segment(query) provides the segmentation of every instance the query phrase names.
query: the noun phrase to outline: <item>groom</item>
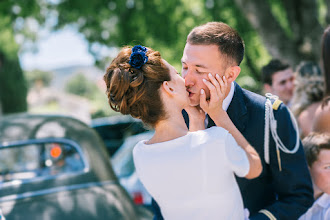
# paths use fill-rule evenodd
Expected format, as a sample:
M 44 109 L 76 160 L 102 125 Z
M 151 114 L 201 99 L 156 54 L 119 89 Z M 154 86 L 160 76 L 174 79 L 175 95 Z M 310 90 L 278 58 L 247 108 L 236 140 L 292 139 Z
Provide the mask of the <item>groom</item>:
M 250 211 L 250 220 L 272 219 L 298 219 L 313 203 L 313 193 L 312 184 L 300 140 L 299 144 L 299 150 L 293 154 L 276 151 L 276 146 L 271 134 L 269 140 L 269 152 L 270 164 L 266 163 L 264 159 L 265 106 L 266 98 L 241 88 L 235 81 L 241 70 L 239 66 L 244 57 L 244 42 L 236 31 L 224 23 L 218 22 L 210 22 L 194 28 L 188 35 L 182 58 L 182 72 L 192 105 L 199 106 L 200 92 L 203 88 L 208 98 L 210 94 L 202 79 L 208 79 L 207 73 L 225 75 L 230 85 L 226 92 L 226 98 L 223 103 L 223 107 L 227 112 L 234 124 L 257 151 L 262 159 L 263 171 L 258 178 L 250 180 L 243 178 L 237 178 L 245 206 Z M 291 151 L 296 144 L 296 133 L 293 127 L 287 107 L 283 104 L 273 105 L 275 117 L 277 121 L 277 133 L 284 145 Z M 153 205 L 155 209 L 155 219 L 162 219 L 161 213 L 157 204 L 154 200 Z M 213 121 L 209 118 L 209 127 Z

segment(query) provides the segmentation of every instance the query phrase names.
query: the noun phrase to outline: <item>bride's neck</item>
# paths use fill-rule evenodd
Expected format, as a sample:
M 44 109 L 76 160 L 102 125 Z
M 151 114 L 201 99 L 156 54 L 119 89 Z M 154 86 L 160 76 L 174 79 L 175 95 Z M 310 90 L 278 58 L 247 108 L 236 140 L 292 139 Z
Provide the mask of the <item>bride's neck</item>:
M 172 113 L 172 117 L 170 114 L 167 119 L 158 122 L 155 127 L 155 133 L 153 137 L 147 142 L 147 144 L 151 144 L 168 141 L 185 135 L 188 133 L 188 129 L 185 123 L 183 116 L 181 114 L 177 114 L 174 117 Z

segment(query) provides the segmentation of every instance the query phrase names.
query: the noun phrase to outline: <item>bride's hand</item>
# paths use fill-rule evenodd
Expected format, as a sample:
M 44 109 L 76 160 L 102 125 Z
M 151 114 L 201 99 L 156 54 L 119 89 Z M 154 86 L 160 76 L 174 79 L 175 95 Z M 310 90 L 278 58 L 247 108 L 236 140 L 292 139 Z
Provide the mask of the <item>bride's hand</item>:
M 224 117 L 228 117 L 227 113 L 223 110 L 222 105 L 226 95 L 226 91 L 228 86 L 228 84 L 227 80 L 225 76 L 221 77 L 217 74 L 215 74 L 215 78 L 211 73 L 208 74 L 209 80 L 203 79 L 203 81 L 210 91 L 210 99 L 206 101 L 206 95 L 204 90 L 203 89 L 201 90 L 200 101 L 200 105 L 203 110 L 215 121 L 215 120 L 220 121 Z
M 188 106 L 190 107 L 186 107 L 185 110 L 188 114 L 189 118 L 189 131 L 193 131 L 206 129 L 205 128 L 204 122 L 205 120 L 205 112 L 199 107 L 201 106 Z

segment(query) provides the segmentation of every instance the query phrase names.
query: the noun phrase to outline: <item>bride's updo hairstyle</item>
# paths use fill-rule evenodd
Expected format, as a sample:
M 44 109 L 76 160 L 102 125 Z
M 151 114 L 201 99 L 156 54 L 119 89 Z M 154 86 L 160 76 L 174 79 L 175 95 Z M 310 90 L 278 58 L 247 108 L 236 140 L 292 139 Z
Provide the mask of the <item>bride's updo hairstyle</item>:
M 168 68 L 163 61 L 159 52 L 139 45 L 133 48 L 125 46 L 113 60 L 105 73 L 104 78 L 107 88 L 106 94 L 107 94 L 109 104 L 112 109 L 125 115 L 129 114 L 134 117 L 140 119 L 145 123 L 153 127 L 154 127 L 156 123 L 166 117 L 159 91 L 159 89 L 164 81 L 170 81 L 170 73 Z

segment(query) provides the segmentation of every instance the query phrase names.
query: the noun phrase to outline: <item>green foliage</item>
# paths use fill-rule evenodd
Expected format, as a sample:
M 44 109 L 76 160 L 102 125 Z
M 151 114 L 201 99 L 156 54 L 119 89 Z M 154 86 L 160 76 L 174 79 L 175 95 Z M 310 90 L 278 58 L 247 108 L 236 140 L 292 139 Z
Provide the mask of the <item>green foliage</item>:
M 4 114 L 26 111 L 27 109 L 27 103 L 26 99 L 27 93 L 27 88 L 23 73 L 18 58 L 18 52 L 21 48 L 15 41 L 15 34 L 21 33 L 25 36 L 29 36 L 31 39 L 35 38 L 35 35 L 38 30 L 29 30 L 27 24 L 33 21 L 38 22 L 41 24 L 45 21 L 46 12 L 41 9 L 47 8 L 46 0 L 34 0 L 30 1 L 16 0 L 6 0 L 4 1 L 0 1 L 0 66 L 0 105 L 1 107 L 0 111 Z
M 51 72 L 39 70 L 33 70 L 31 71 L 26 71 L 24 75 L 25 75 L 26 81 L 28 82 L 29 88 L 31 88 L 35 86 L 36 84 L 41 82 L 43 84 L 41 86 L 45 87 L 49 86 L 53 78 L 53 74 Z
M 11 56 L 5 56 L 4 52 L 0 51 L 0 100 L 2 108 L 2 114 L 6 114 L 18 112 L 23 112 L 27 110 L 27 103 L 26 101 L 27 89 L 22 70 L 21 69 L 17 57 L 12 58 Z
M 0 111 L 4 114 L 26 111 L 27 107 L 26 97 L 27 93 L 26 83 L 24 79 L 22 70 L 21 70 L 17 55 L 18 51 L 18 45 L 15 43 L 13 30 L 10 27 L 10 20 L 8 16 L 1 16 L 4 18 L 0 20 L 0 60 L 0 97 L 1 107 Z
M 317 0 L 318 2 L 319 17 L 320 23 L 324 26 L 326 26 L 327 25 L 326 18 L 328 7 L 327 9 L 325 1 L 327 0 Z
M 91 104 L 91 108 L 92 107 L 90 111 L 91 113 L 91 117 L 93 118 L 104 117 L 113 115 L 117 114 L 121 114 L 120 113 L 113 111 L 109 106 L 107 98 L 104 91 L 101 91 L 98 87 L 97 90 L 94 91 L 94 98 L 90 100 Z
M 18 58 L 18 53 L 20 46 L 15 41 L 15 34 L 23 28 L 25 24 L 17 25 L 16 21 L 24 21 L 24 18 L 31 16 L 40 21 L 42 20 L 40 15 L 39 4 L 35 1 L 23 1 L 7 0 L 0 2 L 0 68 L 0 99 L 1 107 L 0 112 L 6 114 L 18 112 L 22 112 L 27 110 L 27 103 L 26 99 L 27 93 L 27 86 Z
M 288 18 L 286 10 L 284 8 L 282 1 L 274 0 L 268 0 L 268 1 L 271 6 L 272 13 L 276 18 L 278 22 L 281 26 L 287 35 L 287 36 L 291 38 L 293 37 L 293 33 L 288 21 Z
M 9 59 L 13 59 L 17 58 L 17 53 L 19 48 L 14 39 L 14 33 L 13 31 L 10 27 L 11 23 L 10 17 L 6 16 L 3 16 L 1 20 L 0 18 L 0 30 L 1 28 L 0 37 L 0 47 L 0 51 Z
M 267 62 L 266 60 L 269 56 L 266 51 L 257 35 L 245 18 L 243 14 L 239 12 L 234 2 L 229 0 L 219 1 L 202 0 L 198 1 L 181 0 L 177 1 L 143 0 L 133 0 L 123 1 L 119 0 L 109 1 L 102 0 L 96 1 L 90 1 L 84 4 L 77 0 L 63 0 L 57 7 L 61 12 L 61 16 L 59 16 L 58 28 L 70 23 L 75 23 L 79 31 L 84 34 L 86 38 L 91 44 L 90 51 L 97 56 L 98 51 L 98 47 L 93 47 L 94 43 L 103 44 L 110 46 L 118 46 L 142 44 L 150 47 L 161 52 L 163 57 L 179 70 L 181 67 L 181 58 L 187 35 L 192 28 L 198 25 L 211 21 L 223 21 L 236 28 L 241 34 L 246 43 L 246 53 L 247 57 L 242 64 L 242 76 L 247 75 L 253 78 L 258 88 L 261 65 Z M 92 15 L 90 14 L 92 10 L 98 11 Z
M 27 1 L 7 0 L 0 3 L 0 48 L 7 60 L 17 60 L 17 54 L 19 47 L 14 40 L 14 33 L 21 33 L 24 37 L 24 42 L 35 39 L 38 31 L 30 27 L 29 22 L 38 22 L 38 28 L 45 27 L 55 30 L 70 25 L 84 35 L 89 44 L 89 49 L 100 64 L 106 59 L 100 52 L 102 46 L 119 48 L 123 46 L 140 44 L 145 45 L 161 52 L 164 59 L 168 60 L 177 70 L 181 69 L 181 58 L 187 35 L 193 27 L 211 21 L 223 21 L 236 29 L 244 39 L 246 48 L 245 57 L 241 65 L 242 71 L 237 81 L 244 87 L 257 92 L 261 91 L 260 70 L 271 58 L 264 45 L 265 40 L 260 37 L 246 18 L 247 10 L 238 10 L 237 1 L 227 0 L 142 0 L 36 0 Z M 283 30 L 288 40 L 296 37 L 291 29 L 288 18 L 293 14 L 284 7 L 286 2 L 278 0 L 267 0 L 265 4 L 269 5 L 272 15 Z M 71 92 L 91 98 L 94 91 L 98 91 L 81 78 L 76 78 L 68 88 Z M 326 0 L 317 0 L 320 23 L 325 25 L 328 14 Z M 300 41 L 292 46 L 293 56 L 297 53 Z M 10 77 L 3 77 L 4 80 L 10 84 Z M 280 50 L 288 49 L 284 45 Z M 115 54 L 109 54 L 110 58 Z
M 237 30 L 243 39 L 245 43 L 245 56 L 240 66 L 242 70 L 237 80 L 237 81 L 242 87 L 258 93 L 262 92 L 261 91 L 261 73 L 260 71 L 263 65 L 269 61 L 270 56 L 262 43 L 261 39 L 244 16 L 237 7 L 233 1 L 229 0 L 225 0 L 221 1 L 214 1 L 213 7 L 206 8 L 206 10 L 204 14 L 209 16 L 204 23 L 208 21 L 220 21 L 224 22 L 233 27 Z M 210 0 L 205 0 L 206 6 L 209 1 Z
M 82 74 L 77 74 L 68 81 L 65 86 L 65 90 L 66 92 L 74 94 L 80 96 L 90 99 L 93 99 L 95 93 L 98 89 L 95 83 L 89 80 Z
M 115 112 L 111 110 L 108 104 L 107 99 L 105 92 L 100 89 L 95 82 L 89 80 L 82 74 L 77 74 L 68 81 L 65 86 L 65 91 L 73 94 L 87 98 L 89 100 L 91 108 L 90 113 L 91 111 L 91 116 L 92 118 L 109 116 L 110 115 L 116 114 Z

